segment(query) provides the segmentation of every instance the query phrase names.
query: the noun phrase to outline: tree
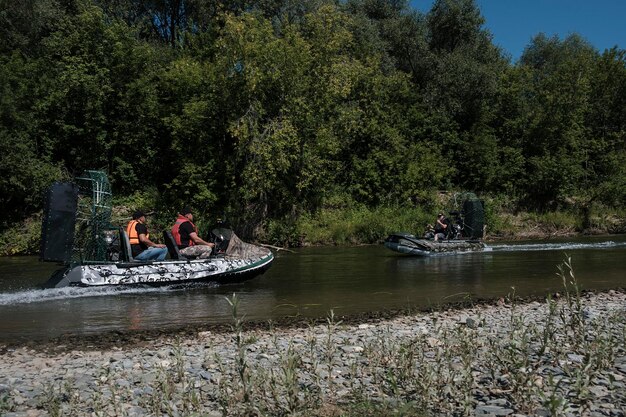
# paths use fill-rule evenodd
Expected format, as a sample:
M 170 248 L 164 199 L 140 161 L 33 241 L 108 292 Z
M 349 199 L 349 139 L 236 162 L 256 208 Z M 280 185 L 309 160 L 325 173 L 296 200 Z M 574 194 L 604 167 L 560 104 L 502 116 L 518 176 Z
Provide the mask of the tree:
M 58 1 L 52 0 L 26 0 L 17 2 L 9 0 L 0 0 L 0 40 L 0 53 L 9 55 L 17 51 L 32 58 L 38 52 L 41 40 L 55 30 L 57 22 L 65 17 L 67 12 L 72 10 L 72 2 L 67 2 L 66 8 L 61 7 Z
M 597 53 L 591 46 L 578 35 L 571 35 L 561 42 L 557 37 L 549 38 L 541 34 L 535 37 L 522 56 L 519 64 L 524 70 L 528 114 L 522 140 L 523 153 L 527 161 L 526 170 L 527 174 L 525 188 L 531 203 L 537 204 L 541 208 L 553 207 L 561 201 L 564 196 L 570 195 L 579 189 L 584 173 L 583 162 L 585 158 L 586 149 L 591 143 L 585 121 L 585 115 L 589 109 L 591 72 Z
M 590 201 L 600 200 L 610 204 L 621 205 L 626 204 L 626 51 L 613 48 L 607 50 L 595 60 L 590 81 L 590 104 L 585 115 L 585 124 L 588 128 L 589 140 L 583 154 L 583 167 L 585 172 L 582 184 L 586 194 Z
M 43 41 L 44 54 L 41 59 L 47 67 L 40 82 L 42 94 L 36 105 L 37 118 L 42 122 L 39 133 L 44 140 L 54 144 L 53 157 L 64 164 L 70 172 L 79 173 L 86 169 L 102 168 L 109 172 L 113 186 L 121 193 L 151 182 L 155 155 L 162 153 L 158 142 L 159 123 L 157 119 L 154 87 L 150 83 L 154 64 L 158 63 L 157 50 L 137 41 L 133 30 L 120 21 L 108 22 L 101 9 L 91 6 L 59 23 L 57 30 Z
M 429 40 L 430 48 L 437 52 L 451 52 L 464 45 L 478 44 L 484 40 L 484 33 L 480 28 L 484 24 L 484 20 L 474 0 L 436 0 L 428 14 L 427 18 L 429 30 Z
M 42 207 L 43 199 L 43 192 L 51 182 L 62 178 L 62 166 L 52 160 L 52 144 L 38 134 L 40 122 L 30 110 L 36 100 L 33 92 L 37 90 L 38 76 L 43 72 L 38 62 L 19 53 L 15 53 L 9 56 L 0 56 L 0 129 L 0 204 L 5 214 L 0 221 L 0 231 Z

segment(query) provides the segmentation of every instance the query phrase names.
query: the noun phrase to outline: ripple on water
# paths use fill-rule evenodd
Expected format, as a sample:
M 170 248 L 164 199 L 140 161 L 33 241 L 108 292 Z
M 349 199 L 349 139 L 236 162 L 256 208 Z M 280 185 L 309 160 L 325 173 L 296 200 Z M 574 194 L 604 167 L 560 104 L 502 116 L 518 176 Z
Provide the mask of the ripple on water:
M 626 242 L 603 241 L 605 242 L 588 243 L 568 242 L 559 243 L 519 244 L 491 244 L 490 246 L 492 250 L 501 252 L 505 251 L 509 252 L 520 251 L 544 251 L 567 250 L 596 249 L 601 249 L 626 247 Z

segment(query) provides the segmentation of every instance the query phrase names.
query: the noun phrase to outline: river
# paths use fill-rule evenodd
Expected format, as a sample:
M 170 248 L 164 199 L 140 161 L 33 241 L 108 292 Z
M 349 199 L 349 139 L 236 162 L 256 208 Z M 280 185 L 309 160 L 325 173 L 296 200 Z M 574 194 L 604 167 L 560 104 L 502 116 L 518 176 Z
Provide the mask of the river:
M 626 235 L 532 242 L 490 243 L 488 252 L 426 258 L 401 255 L 386 249 L 381 245 L 305 248 L 292 252 L 278 251 L 273 266 L 265 274 L 242 284 L 218 286 L 206 285 L 189 288 L 78 288 L 44 289 L 38 288 L 55 269 L 55 265 L 38 262 L 36 257 L 0 257 L 0 344 L 44 340 L 65 335 L 90 335 L 111 331 L 152 330 L 210 323 L 228 323 L 232 321 L 231 309 L 226 298 L 236 293 L 240 301 L 240 310 L 247 320 L 268 320 L 286 317 L 324 317 L 332 310 L 336 316 L 397 309 L 413 309 L 437 306 L 461 300 L 505 297 L 512 294 L 519 296 L 540 295 L 561 291 L 563 287 L 557 266 L 570 255 L 580 289 L 597 290 L 626 287 Z

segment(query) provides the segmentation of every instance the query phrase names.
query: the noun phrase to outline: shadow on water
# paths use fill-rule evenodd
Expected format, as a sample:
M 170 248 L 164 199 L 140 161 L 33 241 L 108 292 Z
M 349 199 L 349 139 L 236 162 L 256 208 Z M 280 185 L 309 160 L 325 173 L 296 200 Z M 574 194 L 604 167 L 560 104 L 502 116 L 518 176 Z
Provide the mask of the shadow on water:
M 192 325 L 231 323 L 231 309 L 225 298 L 236 292 L 241 300 L 240 309 L 248 320 L 264 321 L 286 317 L 311 318 L 325 317 L 331 309 L 339 316 L 399 309 L 407 310 L 434 307 L 457 301 L 505 297 L 513 292 L 520 296 L 540 296 L 561 290 L 562 286 L 556 270 L 567 254 L 571 256 L 578 281 L 583 289 L 600 290 L 625 286 L 626 235 L 600 238 L 587 238 L 568 241 L 497 243 L 491 244 L 492 251 L 427 258 L 400 255 L 381 246 L 302 248 L 293 253 L 278 252 L 273 267 L 264 275 L 242 284 L 226 286 L 206 285 L 189 288 L 67 288 L 42 290 L 38 288 L 54 270 L 54 265 L 39 263 L 34 257 L 0 258 L 0 343 L 53 338 L 64 334 L 91 335 L 112 331 L 136 331 L 175 328 Z

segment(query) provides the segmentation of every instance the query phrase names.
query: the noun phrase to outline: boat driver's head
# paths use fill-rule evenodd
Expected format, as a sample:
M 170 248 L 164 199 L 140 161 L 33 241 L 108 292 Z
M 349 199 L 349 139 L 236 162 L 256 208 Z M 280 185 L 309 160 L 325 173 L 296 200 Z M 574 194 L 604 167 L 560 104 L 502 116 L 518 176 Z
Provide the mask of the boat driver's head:
M 193 220 L 193 215 L 191 211 L 191 208 L 187 206 L 185 206 L 181 212 L 182 215 L 190 220 Z

